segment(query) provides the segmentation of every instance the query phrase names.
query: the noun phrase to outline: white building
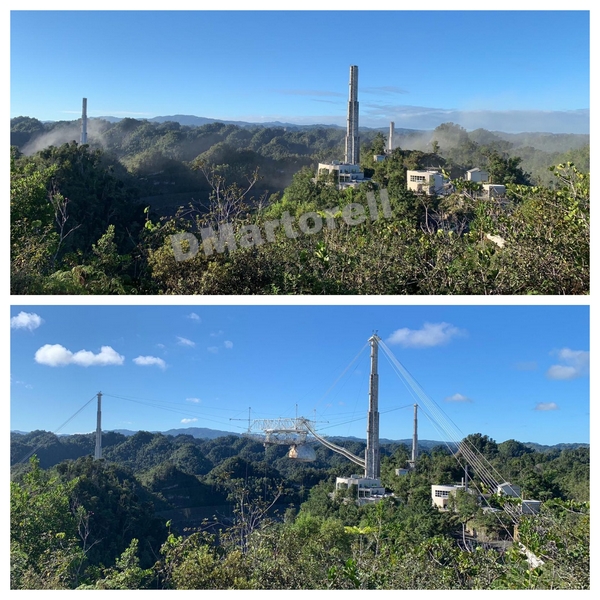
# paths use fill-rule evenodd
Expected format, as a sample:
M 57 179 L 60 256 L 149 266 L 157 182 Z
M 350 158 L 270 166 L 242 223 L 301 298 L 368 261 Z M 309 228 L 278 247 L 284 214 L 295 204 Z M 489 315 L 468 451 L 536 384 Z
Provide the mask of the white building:
M 506 189 L 505 185 L 499 184 L 491 184 L 485 183 L 487 184 L 483 184 L 484 195 L 489 199 L 496 198 L 504 198 L 506 193 Z
M 439 508 L 446 509 L 448 502 L 450 496 L 456 493 L 458 489 L 465 490 L 464 484 L 455 485 L 454 483 L 450 485 L 431 485 L 431 494 L 433 506 Z
M 520 486 L 513 484 L 509 482 L 505 482 L 498 485 L 497 490 L 497 494 L 517 498 L 521 496 L 521 490 Z
M 360 505 L 381 500 L 386 494 L 385 489 L 382 485 L 380 479 L 362 477 L 358 475 L 352 475 L 349 477 L 336 477 L 336 491 L 349 489 L 353 486 L 356 486 L 358 504 Z
M 329 175 L 333 172 L 335 173 L 339 188 L 343 189 L 347 187 L 356 187 L 366 180 L 364 177 L 364 173 L 360 170 L 360 166 L 355 164 L 343 163 L 339 161 L 334 161 L 330 163 L 319 163 L 318 168 L 318 176 Z
M 444 187 L 444 177 L 439 171 L 431 170 L 407 170 L 407 188 L 418 193 L 424 193 L 428 195 L 442 194 Z
M 489 173 L 479 168 L 474 168 L 466 171 L 466 180 L 470 181 L 483 183 L 489 180 Z

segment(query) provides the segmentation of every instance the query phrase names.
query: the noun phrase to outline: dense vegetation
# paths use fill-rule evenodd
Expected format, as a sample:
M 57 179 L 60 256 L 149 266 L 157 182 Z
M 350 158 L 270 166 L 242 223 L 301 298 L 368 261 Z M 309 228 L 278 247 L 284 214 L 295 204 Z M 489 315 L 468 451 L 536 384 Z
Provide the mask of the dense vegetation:
M 524 496 L 544 501 L 539 515 L 519 518 L 519 540 L 545 563 L 534 568 L 528 564 L 518 545 L 509 543 L 515 531 L 504 513 L 484 511 L 471 494 L 457 493 L 449 511 L 438 511 L 432 507 L 430 484 L 460 481 L 464 469 L 446 447 L 438 446 L 421 454 L 416 468 L 399 477 L 394 470 L 405 466 L 410 450 L 403 444 L 385 444 L 382 449 L 382 482 L 394 495 L 374 504 L 357 506 L 350 491 L 331 496 L 335 476 L 351 474 L 353 465 L 319 445 L 315 462 L 302 463 L 286 458 L 286 446 L 267 446 L 244 437 L 222 437 L 210 440 L 141 432 L 129 437 L 114 433 L 104 435 L 104 459 L 93 461 L 94 435 L 60 436 L 39 430 L 28 434 L 11 434 L 11 589 L 585 589 L 589 588 L 589 446 L 538 451 L 513 439 L 500 443 L 478 433 L 466 438 L 498 472 L 522 487 Z M 363 442 L 341 442 L 354 453 L 365 451 Z M 464 536 L 475 528 L 479 533 L 476 540 Z M 472 486 L 481 485 L 475 473 L 470 473 Z M 500 498 L 490 497 L 491 505 L 501 506 Z
M 481 130 L 469 132 L 451 122 L 424 136 L 410 131 L 400 136 L 401 144 L 387 160 L 375 163 L 372 156 L 383 151 L 386 136 L 376 131 L 363 131 L 362 168 L 372 179 L 356 189 L 339 190 L 326 179 L 315 180 L 317 162 L 341 158 L 344 132 L 340 129 L 247 128 L 217 123 L 197 127 L 124 119 L 116 123 L 92 121 L 89 146 L 60 142 L 78 137 L 76 122 L 46 124 L 21 116 L 11 121 L 11 291 L 20 294 L 586 294 L 589 289 L 589 145 L 585 136 L 507 135 Z M 454 193 L 439 197 L 414 194 L 406 188 L 406 169 L 441 167 L 454 183 Z M 393 215 L 352 225 L 345 218 L 352 205 L 368 206 L 367 193 L 387 191 Z M 488 170 L 492 181 L 507 185 L 507 201 L 484 199 L 460 178 L 473 166 Z M 235 249 L 206 254 L 200 231 L 228 224 L 232 227 Z M 189 233 L 199 240 L 200 252 L 187 260 L 176 261 L 171 235 Z M 310 214 L 304 225 L 329 218 L 328 225 L 313 233 L 297 231 L 301 216 Z M 282 225 L 287 218 L 294 223 L 295 238 Z M 281 225 L 269 235 L 267 225 L 276 221 Z M 540 142 L 553 151 L 540 150 Z

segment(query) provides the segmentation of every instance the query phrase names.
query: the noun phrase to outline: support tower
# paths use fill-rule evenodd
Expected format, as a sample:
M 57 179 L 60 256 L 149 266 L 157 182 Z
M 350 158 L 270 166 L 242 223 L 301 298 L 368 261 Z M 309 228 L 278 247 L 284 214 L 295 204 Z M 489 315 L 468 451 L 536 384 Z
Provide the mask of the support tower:
M 359 104 L 357 99 L 358 87 L 358 66 L 350 66 L 349 94 L 346 141 L 345 148 L 345 163 L 355 165 L 359 165 L 359 156 L 360 142 L 358 133 L 359 121 Z
M 410 468 L 415 468 L 418 455 L 418 405 L 414 403 L 414 423 L 413 427 L 412 448 L 411 459 L 409 463 Z
M 87 98 L 83 98 L 82 107 L 82 114 L 81 135 L 81 144 L 87 144 Z
M 96 441 L 94 459 L 97 460 L 102 458 L 102 454 L 101 437 L 102 433 L 101 424 L 101 403 L 102 393 L 98 391 L 97 398 L 97 420 L 96 437 Z
M 378 387 L 378 343 L 380 339 L 375 333 L 369 340 L 371 347 L 371 369 L 369 391 L 369 406 L 367 430 L 367 445 L 365 453 L 365 477 L 375 479 L 380 478 L 380 458 L 379 435 Z

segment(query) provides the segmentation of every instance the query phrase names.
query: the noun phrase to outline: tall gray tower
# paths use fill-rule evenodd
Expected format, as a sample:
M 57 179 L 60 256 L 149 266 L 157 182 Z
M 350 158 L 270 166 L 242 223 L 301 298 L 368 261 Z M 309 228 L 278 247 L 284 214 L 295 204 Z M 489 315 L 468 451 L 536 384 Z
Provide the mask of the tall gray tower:
M 345 162 L 350 164 L 359 165 L 359 137 L 358 133 L 359 121 L 359 104 L 357 99 L 358 87 L 358 66 L 350 66 L 349 94 L 346 141 L 345 150 Z
M 96 435 L 95 452 L 94 457 L 96 461 L 102 458 L 102 437 L 101 414 L 101 403 L 102 393 L 98 391 L 97 398 L 97 422 Z
M 367 430 L 367 445 L 365 453 L 365 477 L 378 479 L 380 476 L 380 458 L 379 435 L 378 387 L 378 343 L 380 339 L 375 333 L 369 340 L 371 347 L 371 369 L 369 391 L 369 406 Z
M 82 114 L 81 135 L 81 144 L 87 144 L 87 98 L 83 98 L 82 107 Z
M 416 461 L 418 456 L 418 416 L 417 412 L 418 410 L 418 406 L 415 402 L 414 407 L 414 418 L 413 437 L 412 441 L 411 466 L 413 469 L 416 465 Z
M 392 154 L 393 148 L 393 144 L 394 132 L 395 124 L 394 122 L 390 122 L 389 132 L 388 143 L 388 153 Z

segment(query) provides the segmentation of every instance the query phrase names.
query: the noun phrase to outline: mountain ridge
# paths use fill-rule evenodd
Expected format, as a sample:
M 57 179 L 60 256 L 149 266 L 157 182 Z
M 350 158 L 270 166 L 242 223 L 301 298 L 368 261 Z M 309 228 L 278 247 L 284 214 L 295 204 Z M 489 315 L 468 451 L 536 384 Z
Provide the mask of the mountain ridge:
M 231 436 L 240 437 L 242 434 L 235 432 L 199 427 L 189 427 L 187 428 L 174 428 L 164 431 L 149 431 L 153 434 L 159 433 L 167 436 L 190 435 L 197 439 L 214 439 Z M 537 451 L 548 451 L 554 449 L 561 449 L 583 447 L 589 447 L 590 443 L 568 442 L 563 442 L 555 444 L 540 444 L 536 442 L 521 442 L 526 446 Z M 443 446 L 447 445 L 455 447 L 456 443 L 437 440 L 433 440 L 419 439 L 418 443 L 420 447 L 429 450 L 436 446 Z M 366 439 L 353 436 L 328 436 L 328 440 L 339 441 L 366 443 Z M 380 444 L 403 444 L 410 447 L 413 441 L 409 438 L 394 440 L 386 438 L 380 438 Z M 111 430 L 103 430 L 103 433 L 117 433 L 129 437 L 135 435 L 144 430 L 113 429 Z M 11 430 L 10 434 L 23 435 L 27 435 L 32 432 L 26 432 L 19 430 Z M 90 435 L 95 432 L 89 432 L 82 434 L 56 434 L 62 437 L 73 435 Z

